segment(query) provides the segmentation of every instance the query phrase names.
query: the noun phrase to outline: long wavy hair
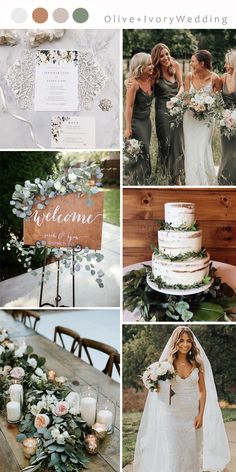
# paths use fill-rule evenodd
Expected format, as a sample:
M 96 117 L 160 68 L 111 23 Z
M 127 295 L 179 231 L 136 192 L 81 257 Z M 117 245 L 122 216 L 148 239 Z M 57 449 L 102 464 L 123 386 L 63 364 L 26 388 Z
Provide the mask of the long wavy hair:
M 175 360 L 178 356 L 178 344 L 183 334 L 187 334 L 191 341 L 192 345 L 191 349 L 187 354 L 187 359 L 193 366 L 195 365 L 199 370 L 203 371 L 203 362 L 200 355 L 200 350 L 197 348 L 192 331 L 188 327 L 182 326 L 178 326 L 173 332 L 171 338 L 171 342 L 170 349 L 168 357 L 169 362 L 173 364 Z
M 227 52 L 225 56 L 225 61 L 233 66 L 234 70 L 233 71 L 232 77 L 232 81 L 235 87 L 236 87 L 236 50 L 231 50 Z
M 132 57 L 130 63 L 129 72 L 127 78 L 130 77 L 134 77 L 135 79 L 140 78 L 141 74 L 142 76 L 143 71 L 147 65 L 148 64 L 148 60 L 151 59 L 151 55 L 147 53 L 143 52 L 139 52 Z
M 151 52 L 151 56 L 154 68 L 154 76 L 158 79 L 162 78 L 163 74 L 160 62 L 160 56 L 163 49 L 166 49 L 169 53 L 170 55 L 170 49 L 163 43 L 157 43 L 153 48 Z M 173 62 L 173 58 L 171 58 L 171 63 L 169 67 L 168 66 L 168 71 L 170 75 L 174 75 L 175 74 L 175 70 Z

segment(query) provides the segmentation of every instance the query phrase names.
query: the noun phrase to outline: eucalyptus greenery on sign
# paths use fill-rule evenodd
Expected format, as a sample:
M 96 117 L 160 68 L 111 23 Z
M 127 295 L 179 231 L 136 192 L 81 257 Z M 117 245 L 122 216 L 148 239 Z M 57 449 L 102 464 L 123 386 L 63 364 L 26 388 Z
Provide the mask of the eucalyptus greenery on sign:
M 195 231 L 193 232 L 198 231 L 199 228 L 197 222 L 194 222 L 190 225 L 185 225 L 183 224 L 177 227 L 172 226 L 172 224 L 164 221 L 165 220 L 158 220 L 157 222 L 160 227 L 159 229 L 161 230 L 168 231 Z
M 79 412 L 79 394 L 73 391 L 70 385 L 64 377 L 63 383 L 59 382 L 63 377 L 56 377 L 53 381 L 49 380 L 45 366 L 46 359 L 35 354 L 32 347 L 24 343 L 19 346 L 9 339 L 7 331 L 0 328 L 0 391 L 1 409 L 5 414 L 5 398 L 12 382 L 17 381 L 23 385 L 24 394 L 23 415 L 19 425 L 19 433 L 16 437 L 17 442 L 22 442 L 28 437 L 37 438 L 38 443 L 35 454 L 30 460 L 30 465 L 23 470 L 29 472 L 41 471 L 50 469 L 55 472 L 77 472 L 85 467 L 89 461 L 84 451 L 84 434 L 89 431 L 87 424 L 82 419 Z
M 178 296 L 168 295 L 152 290 L 147 283 L 147 275 L 151 277 L 151 266 L 144 265 L 142 269 L 131 271 L 124 276 L 123 291 L 124 308 L 132 312 L 137 309 L 140 313 L 140 321 L 197 321 L 195 322 L 225 320 L 227 310 L 236 306 L 236 294 L 232 288 L 225 283 L 221 283 L 221 279 L 215 275 L 215 269 L 211 269 L 211 277 L 213 277 L 213 283 L 209 289 L 198 294 L 185 296 Z
M 12 211 L 16 216 L 28 221 L 32 213 L 32 208 L 34 204 L 40 210 L 44 209 L 49 203 L 50 199 L 60 195 L 61 196 L 73 193 L 78 193 L 78 198 L 85 195 L 87 196 L 87 205 L 92 207 L 92 196 L 96 194 L 99 191 L 98 186 L 101 184 L 89 185 L 92 179 L 100 179 L 103 175 L 98 165 L 94 163 L 88 165 L 85 163 L 81 163 L 81 167 L 72 171 L 65 175 L 53 176 L 46 180 L 42 180 L 37 178 L 32 182 L 26 180 L 24 186 L 17 184 L 10 203 L 13 207 Z
M 86 203 L 89 207 L 93 205 L 93 201 L 92 197 L 99 191 L 100 181 L 103 175 L 99 166 L 95 163 L 81 163 L 80 168 L 76 168 L 64 175 L 50 176 L 48 180 L 43 180 L 36 178 L 34 182 L 26 181 L 24 186 L 17 184 L 10 203 L 13 208 L 12 211 L 15 215 L 25 221 L 29 221 L 32 214 L 32 208 L 35 204 L 37 209 L 41 210 L 45 209 L 51 200 L 57 196 L 62 196 L 77 192 L 78 198 L 86 195 L 87 199 Z M 46 247 L 45 241 L 39 241 L 33 246 L 25 246 L 23 241 L 14 236 L 6 245 L 4 249 L 16 252 L 18 261 L 23 264 L 26 270 L 34 275 L 38 274 L 32 268 L 32 263 L 36 258 L 42 261 L 51 257 L 53 261 L 61 260 L 60 270 L 69 269 L 72 275 L 82 269 L 84 269 L 94 277 L 100 289 L 104 287 L 102 279 L 104 275 L 102 270 L 96 269 L 95 263 L 100 263 L 105 257 L 97 251 L 93 251 L 86 247 L 82 249 L 79 247 L 74 249 L 74 254 L 72 248 L 60 248 Z M 50 274 L 50 270 L 46 270 L 44 281 L 46 282 Z M 93 178 L 97 184 L 91 186 Z

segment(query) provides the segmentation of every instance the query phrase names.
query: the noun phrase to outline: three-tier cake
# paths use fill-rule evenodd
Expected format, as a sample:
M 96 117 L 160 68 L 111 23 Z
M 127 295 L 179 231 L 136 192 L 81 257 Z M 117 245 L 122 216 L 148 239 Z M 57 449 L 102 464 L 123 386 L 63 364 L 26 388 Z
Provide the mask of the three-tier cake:
M 175 203 L 165 203 L 165 221 L 158 232 L 158 247 L 154 252 L 152 258 L 152 274 L 153 280 L 160 286 L 167 287 L 194 287 L 204 285 L 206 278 L 209 274 L 210 264 L 210 256 L 202 247 L 202 232 L 197 226 L 195 220 L 195 204 L 191 203 L 186 203 L 179 202 Z

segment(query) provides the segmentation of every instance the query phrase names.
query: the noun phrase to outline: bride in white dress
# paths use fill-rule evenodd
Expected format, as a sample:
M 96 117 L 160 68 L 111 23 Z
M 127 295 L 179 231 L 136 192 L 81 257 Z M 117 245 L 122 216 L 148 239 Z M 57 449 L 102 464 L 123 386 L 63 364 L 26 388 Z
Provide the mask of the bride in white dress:
M 185 184 L 192 186 L 201 186 L 218 185 L 213 159 L 212 146 L 213 123 L 211 123 L 207 120 L 197 121 L 191 111 L 187 111 L 184 116 L 183 125 L 185 149 Z M 192 73 L 187 73 L 185 81 L 185 92 L 205 92 L 211 94 L 220 91 L 221 87 L 220 79 L 215 73 L 211 71 L 211 55 L 209 51 L 203 50 L 199 50 L 192 56 L 190 65 L 192 69 Z
M 171 403 L 162 401 L 158 392 L 149 392 L 141 422 L 137 438 L 134 461 L 134 472 L 222 472 L 230 459 L 229 447 L 220 409 L 218 404 L 216 390 L 211 367 L 208 359 L 203 349 L 192 332 L 188 327 L 179 326 L 175 329 L 162 354 L 160 360 L 167 360 L 173 363 L 176 373 L 175 379 L 171 381 L 171 387 L 175 393 L 171 399 Z

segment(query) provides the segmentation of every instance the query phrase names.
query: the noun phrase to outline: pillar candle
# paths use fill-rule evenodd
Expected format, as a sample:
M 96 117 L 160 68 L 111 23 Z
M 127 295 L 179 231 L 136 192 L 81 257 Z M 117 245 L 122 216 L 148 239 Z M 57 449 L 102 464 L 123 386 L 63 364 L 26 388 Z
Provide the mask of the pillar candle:
M 104 409 L 105 410 L 101 410 L 97 413 L 97 417 L 96 421 L 99 423 L 105 424 L 107 426 L 108 430 L 110 430 L 112 426 L 112 422 L 113 418 L 112 412 L 110 410 Z
M 10 385 L 9 392 L 11 401 L 15 401 L 20 403 L 22 406 L 23 402 L 23 386 L 20 384 L 12 384 L 14 385 Z
M 96 411 L 96 399 L 92 397 L 85 397 L 81 399 L 80 411 L 82 419 L 89 425 L 87 426 L 91 426 L 95 423 Z
M 11 401 L 7 403 L 7 420 L 12 423 L 17 422 L 20 420 L 21 414 L 21 410 L 20 403 L 15 401 Z

